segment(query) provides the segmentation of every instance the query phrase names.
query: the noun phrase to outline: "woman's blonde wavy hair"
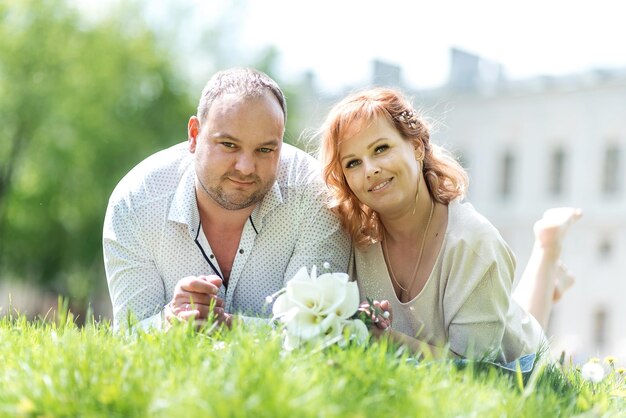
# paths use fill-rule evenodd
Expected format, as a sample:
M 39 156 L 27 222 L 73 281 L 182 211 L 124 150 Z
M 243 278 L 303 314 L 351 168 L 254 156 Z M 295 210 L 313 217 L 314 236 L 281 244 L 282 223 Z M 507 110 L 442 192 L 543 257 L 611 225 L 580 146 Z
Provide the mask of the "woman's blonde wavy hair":
M 330 190 L 329 207 L 339 215 L 343 226 L 357 246 L 364 247 L 381 239 L 382 227 L 378 214 L 365 204 L 361 203 L 349 187 L 344 175 L 340 160 L 339 147 L 342 142 L 352 137 L 378 117 L 384 117 L 395 127 L 404 139 L 413 142 L 417 153 L 423 157 L 422 171 L 430 194 L 438 203 L 447 204 L 455 198 L 464 196 L 468 185 L 468 175 L 460 165 L 445 149 L 430 142 L 430 128 L 422 116 L 418 115 L 411 104 L 399 91 L 386 88 L 374 88 L 349 95 L 332 108 L 320 132 L 320 147 L 319 158 L 323 165 L 323 177 Z

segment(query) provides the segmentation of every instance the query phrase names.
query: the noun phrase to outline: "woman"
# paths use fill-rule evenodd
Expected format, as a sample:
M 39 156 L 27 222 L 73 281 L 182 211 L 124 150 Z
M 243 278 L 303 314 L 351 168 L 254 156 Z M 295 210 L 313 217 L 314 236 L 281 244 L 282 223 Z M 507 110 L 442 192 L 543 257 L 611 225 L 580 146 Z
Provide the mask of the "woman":
M 535 227 L 536 243 L 519 287 L 519 296 L 511 298 L 515 264 L 513 254 L 496 229 L 468 203 L 461 203 L 469 180 L 463 168 L 440 147 L 429 142 L 429 127 L 403 96 L 395 90 L 377 88 L 349 96 L 332 109 L 323 128 L 320 158 L 324 166 L 324 176 L 333 197 L 331 206 L 340 216 L 355 245 L 352 276 L 357 278 L 362 298 L 381 300 L 376 305 L 393 313 L 392 336 L 417 349 L 420 341 L 434 347 L 448 346 L 453 353 L 463 357 L 489 358 L 507 363 L 523 355 L 536 352 L 546 342 L 540 323 L 545 327 L 554 298 L 559 297 L 571 278 L 559 264 L 560 241 L 568 226 L 582 214 L 579 210 L 570 208 L 551 209 Z M 382 321 L 379 328 L 386 328 L 392 322 Z

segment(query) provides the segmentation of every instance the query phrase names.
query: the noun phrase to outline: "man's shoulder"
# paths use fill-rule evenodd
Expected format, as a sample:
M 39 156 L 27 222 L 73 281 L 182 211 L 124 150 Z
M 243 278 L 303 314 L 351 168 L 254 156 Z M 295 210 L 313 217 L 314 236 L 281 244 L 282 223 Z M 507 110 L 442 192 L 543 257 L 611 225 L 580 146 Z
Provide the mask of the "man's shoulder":
M 131 198 L 137 202 L 148 200 L 155 200 L 162 196 L 169 195 L 175 191 L 183 175 L 193 163 L 192 155 L 188 150 L 186 142 L 183 142 L 152 154 L 132 168 L 119 182 L 112 194 L 111 200 Z
M 277 181 L 282 188 L 293 188 L 306 186 L 313 183 L 318 184 L 321 182 L 320 172 L 320 165 L 317 159 L 306 152 L 290 144 L 285 143 L 282 145 L 280 162 L 277 175 Z

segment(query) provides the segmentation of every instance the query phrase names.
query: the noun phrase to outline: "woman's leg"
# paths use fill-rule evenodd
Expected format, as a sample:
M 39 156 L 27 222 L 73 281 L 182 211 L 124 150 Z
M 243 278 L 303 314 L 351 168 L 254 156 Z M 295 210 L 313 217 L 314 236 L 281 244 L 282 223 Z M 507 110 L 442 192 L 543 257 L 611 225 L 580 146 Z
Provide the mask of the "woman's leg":
M 582 216 L 582 211 L 576 208 L 565 207 L 550 209 L 545 212 L 543 218 L 536 222 L 534 226 L 535 242 L 527 265 L 519 283 L 512 296 L 518 303 L 535 317 L 545 330 L 548 323 L 553 303 L 561 297 L 564 291 L 573 284 L 573 277 L 569 274 L 560 261 L 561 245 L 565 234 L 570 226 Z

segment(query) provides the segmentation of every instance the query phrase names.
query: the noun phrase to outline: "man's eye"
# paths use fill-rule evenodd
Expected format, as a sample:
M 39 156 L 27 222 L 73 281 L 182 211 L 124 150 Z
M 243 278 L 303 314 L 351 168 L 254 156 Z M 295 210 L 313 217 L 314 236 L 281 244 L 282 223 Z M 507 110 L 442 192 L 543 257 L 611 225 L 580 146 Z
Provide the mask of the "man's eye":
M 358 160 L 351 160 L 347 162 L 346 167 L 347 169 L 353 168 L 359 165 L 360 163 L 360 161 Z
M 264 153 L 270 153 L 274 151 L 274 150 L 270 148 L 266 148 L 264 147 L 259 149 L 259 152 Z
M 222 145 L 227 148 L 231 148 L 231 149 L 236 147 L 237 146 L 233 143 L 227 142 L 221 142 L 221 146 Z
M 385 144 L 376 147 L 374 152 L 377 154 L 382 152 L 388 149 L 389 147 L 389 146 Z

